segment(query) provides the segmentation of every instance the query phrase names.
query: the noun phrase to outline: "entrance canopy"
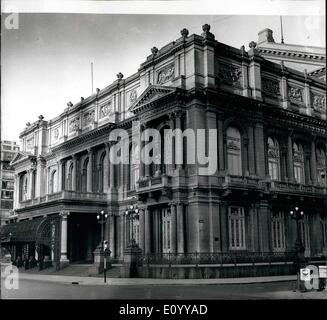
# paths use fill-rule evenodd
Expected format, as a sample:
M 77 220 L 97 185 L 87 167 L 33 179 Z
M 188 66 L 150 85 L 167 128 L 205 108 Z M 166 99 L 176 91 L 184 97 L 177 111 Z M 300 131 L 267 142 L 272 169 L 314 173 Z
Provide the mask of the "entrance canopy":
M 33 242 L 37 241 L 37 232 L 40 227 L 44 222 L 47 218 L 38 218 L 36 219 L 28 220 L 9 224 L 2 226 L 0 232 L 0 236 L 1 242 Z
M 59 240 L 60 232 L 60 215 L 51 216 L 22 221 L 8 224 L 1 227 L 0 232 L 0 237 L 1 243 L 20 242 L 36 242 L 36 244 L 44 244 L 49 245 Z

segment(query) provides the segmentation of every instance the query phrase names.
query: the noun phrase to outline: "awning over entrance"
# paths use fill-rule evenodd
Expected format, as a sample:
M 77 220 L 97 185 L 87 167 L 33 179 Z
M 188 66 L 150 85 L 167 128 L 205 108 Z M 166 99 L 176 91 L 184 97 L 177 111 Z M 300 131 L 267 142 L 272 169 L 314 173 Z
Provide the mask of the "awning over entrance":
M 38 231 L 41 225 L 45 222 L 47 218 L 36 218 L 38 219 L 27 220 L 19 222 L 12 223 L 2 226 L 0 230 L 0 236 L 1 242 L 33 242 L 37 241 L 38 237 Z

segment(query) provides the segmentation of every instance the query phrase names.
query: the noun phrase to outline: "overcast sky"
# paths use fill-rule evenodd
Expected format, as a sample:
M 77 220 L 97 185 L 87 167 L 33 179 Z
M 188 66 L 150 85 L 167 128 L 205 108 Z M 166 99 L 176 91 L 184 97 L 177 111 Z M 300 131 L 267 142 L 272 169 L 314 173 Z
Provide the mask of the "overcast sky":
M 185 27 L 192 33 L 201 34 L 203 23 L 211 24 L 211 30 L 219 41 L 238 48 L 244 44 L 247 48 L 250 41 L 256 41 L 258 32 L 265 28 L 271 28 L 276 42 L 280 42 L 280 24 L 278 16 L 189 16 L 148 15 L 72 14 L 26 14 L 19 14 L 19 30 L 6 30 L 2 25 L 1 54 L 1 74 L 2 139 L 19 141 L 18 135 L 25 127 L 25 123 L 36 121 L 39 114 L 44 115 L 46 121 L 62 113 L 68 101 L 78 102 L 81 96 L 87 98 L 91 93 L 90 63 L 94 62 L 94 88 L 103 88 L 115 80 L 117 72 L 122 72 L 126 77 L 136 72 L 140 65 L 150 53 L 150 49 L 154 46 L 160 47 L 180 37 L 180 30 Z M 325 47 L 325 17 L 286 16 L 283 21 L 285 43 Z

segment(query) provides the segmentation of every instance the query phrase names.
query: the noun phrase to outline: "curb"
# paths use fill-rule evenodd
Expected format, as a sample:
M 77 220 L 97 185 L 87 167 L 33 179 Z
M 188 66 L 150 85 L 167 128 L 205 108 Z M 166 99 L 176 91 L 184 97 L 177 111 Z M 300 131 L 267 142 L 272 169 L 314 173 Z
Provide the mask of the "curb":
M 208 279 L 165 279 L 143 278 L 107 278 L 107 284 L 101 278 L 70 276 L 46 275 L 39 275 L 20 273 L 19 278 L 23 280 L 50 282 L 60 283 L 74 285 L 107 285 L 122 286 L 126 285 L 131 286 L 163 285 L 200 285 L 237 284 L 253 284 L 264 283 L 279 282 L 292 281 L 296 280 L 296 275 L 269 277 L 247 278 L 230 278 Z M 0 278 L 4 278 L 3 274 Z

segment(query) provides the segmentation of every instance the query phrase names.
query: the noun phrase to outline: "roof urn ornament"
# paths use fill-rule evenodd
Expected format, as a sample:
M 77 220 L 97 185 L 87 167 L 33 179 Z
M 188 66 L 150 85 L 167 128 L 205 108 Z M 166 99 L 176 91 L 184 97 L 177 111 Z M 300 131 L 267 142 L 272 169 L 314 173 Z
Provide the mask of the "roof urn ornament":
M 70 100 L 67 104 L 68 107 L 72 107 L 73 105 L 73 104 Z
M 158 48 L 154 46 L 154 47 L 151 48 L 151 51 L 152 55 L 156 55 L 158 52 Z
M 189 30 L 185 28 L 183 28 L 180 33 L 181 33 L 181 34 L 184 39 L 188 37 L 189 33 Z
M 257 45 L 257 43 L 253 41 L 252 40 L 249 44 L 250 49 L 255 49 Z
M 28 127 L 32 124 L 29 122 L 27 122 L 26 125 Z
M 203 32 L 201 36 L 206 39 L 209 39 L 214 40 L 215 38 L 215 36 L 210 32 L 211 26 L 208 24 L 204 24 L 202 27 Z
M 38 118 L 39 120 L 43 120 L 44 118 L 44 116 L 43 115 L 39 115 Z
M 116 75 L 118 79 L 119 80 L 123 79 L 124 75 L 120 72 Z
M 81 104 L 84 100 L 84 97 L 82 97 L 80 98 Z

